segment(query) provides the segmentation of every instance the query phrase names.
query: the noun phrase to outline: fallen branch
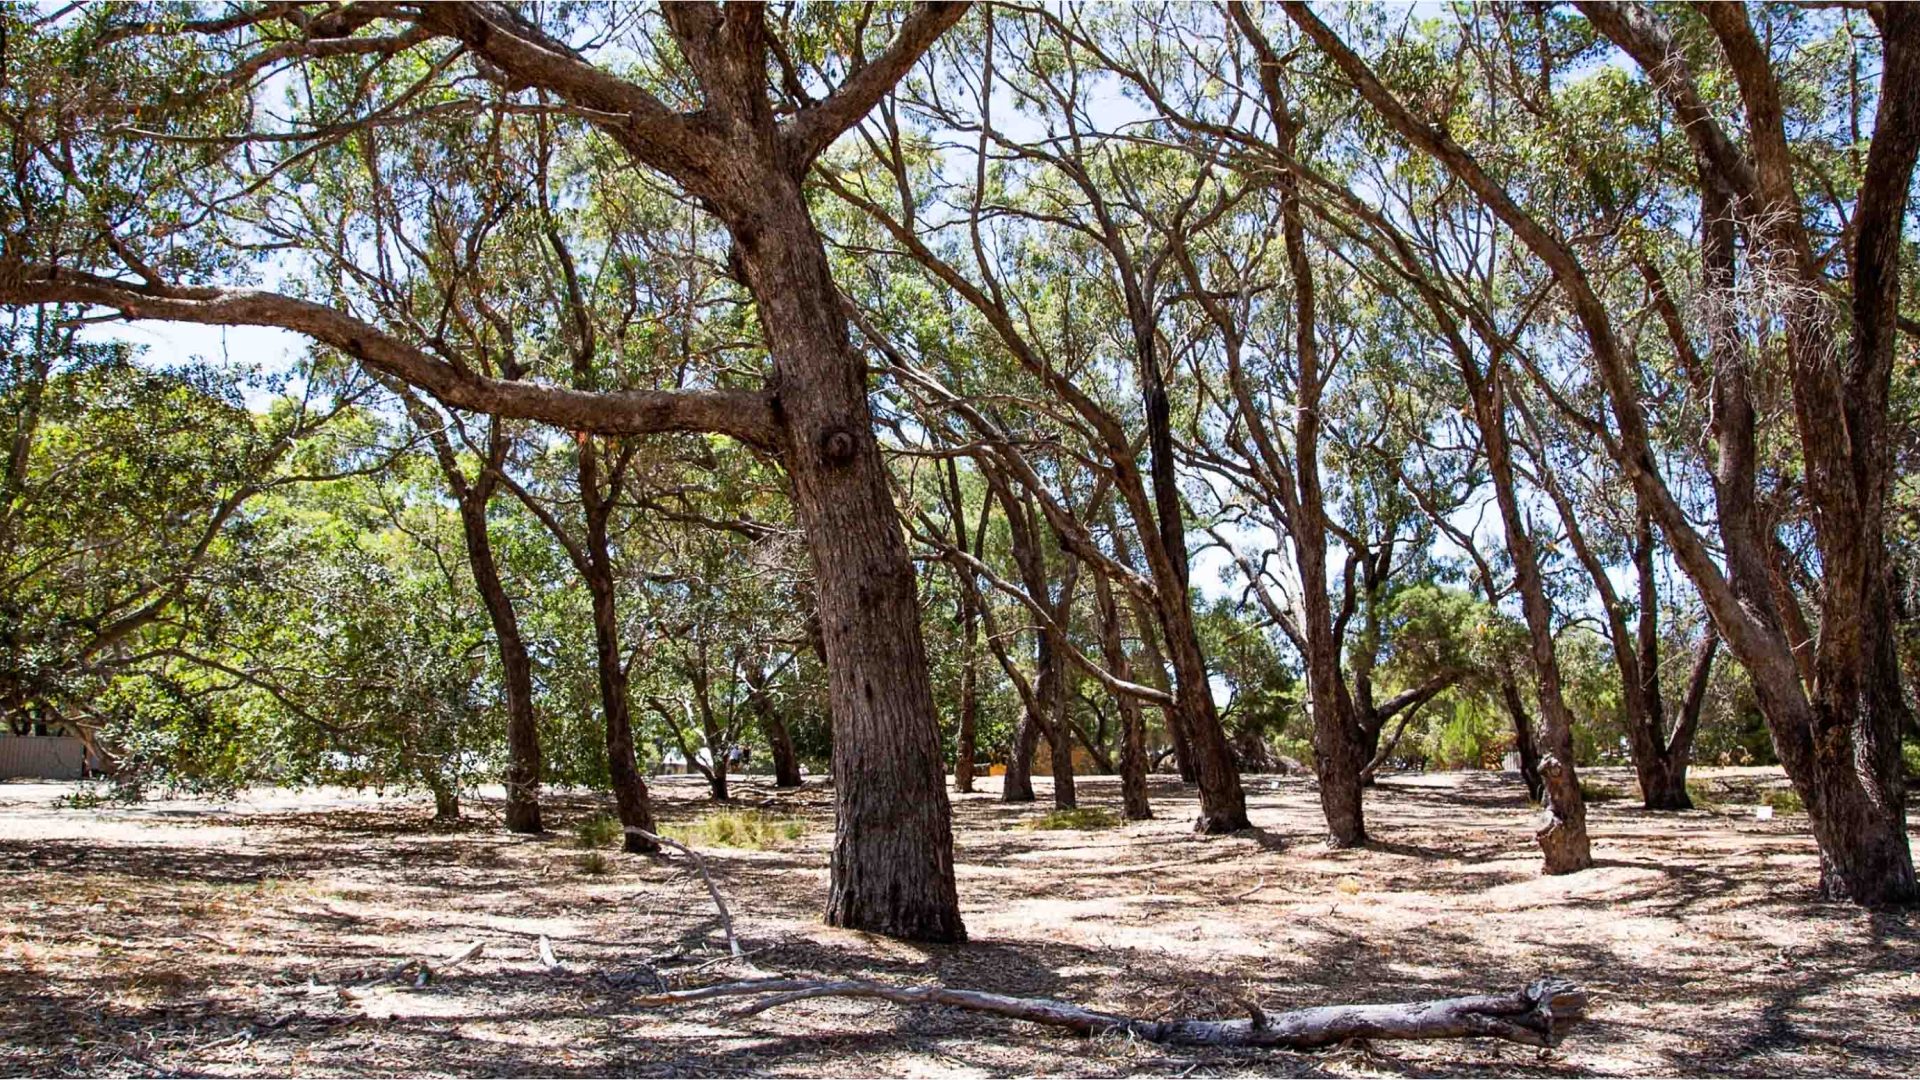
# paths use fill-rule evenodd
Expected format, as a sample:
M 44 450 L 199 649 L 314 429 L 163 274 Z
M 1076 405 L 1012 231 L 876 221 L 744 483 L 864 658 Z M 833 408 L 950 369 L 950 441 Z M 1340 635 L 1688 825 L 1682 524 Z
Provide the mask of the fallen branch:
M 733 957 L 739 958 L 745 955 L 734 934 L 731 916 L 724 900 L 707 869 L 704 859 L 689 846 L 634 826 L 625 826 L 625 832 L 683 852 L 692 860 L 704 882 L 717 908 L 726 942 Z
M 1183 1019 L 1152 1021 L 1101 1012 L 1050 999 L 1023 998 L 931 985 L 903 987 L 865 980 L 808 980 L 779 978 L 722 984 L 640 998 L 642 1004 L 672 1004 L 735 996 L 760 998 L 737 1015 L 743 1017 L 795 1002 L 820 997 L 874 998 L 898 1004 L 943 1006 L 1069 1029 L 1083 1035 L 1121 1034 L 1156 1043 L 1215 1046 L 1311 1049 L 1354 1039 L 1431 1039 L 1490 1037 L 1537 1047 L 1553 1047 L 1584 1014 L 1589 995 L 1570 981 L 1547 976 L 1513 993 L 1469 996 L 1398 1004 L 1324 1006 L 1274 1013 L 1249 1005 L 1249 1018 L 1229 1020 Z

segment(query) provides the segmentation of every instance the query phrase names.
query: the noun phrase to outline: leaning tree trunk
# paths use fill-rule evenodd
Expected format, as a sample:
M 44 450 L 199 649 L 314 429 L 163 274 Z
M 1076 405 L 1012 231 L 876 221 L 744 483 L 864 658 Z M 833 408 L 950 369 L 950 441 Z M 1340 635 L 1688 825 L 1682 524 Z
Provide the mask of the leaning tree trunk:
M 1565 703 L 1551 620 L 1551 609 L 1531 538 L 1520 513 L 1506 423 L 1503 380 L 1498 366 L 1482 374 L 1464 351 L 1459 358 L 1474 401 L 1475 418 L 1481 431 L 1527 627 L 1543 719 L 1541 738 L 1544 755 L 1539 762 L 1546 819 L 1536 833 L 1548 875 L 1576 872 L 1593 866 L 1584 803 L 1574 766 L 1571 712 Z
M 840 299 L 798 178 L 774 159 L 732 181 L 719 205 L 769 343 L 785 436 L 783 461 L 793 480 L 795 516 L 807 535 L 827 656 L 834 729 L 833 766 L 837 818 L 826 919 L 830 924 L 919 940 L 954 941 L 964 938 L 953 872 L 951 828 L 940 739 L 912 569 L 874 431 L 863 360 L 850 347 Z
M 1163 598 L 1160 605 L 1174 672 L 1177 721 L 1189 740 L 1189 750 L 1199 789 L 1201 811 L 1194 830 L 1207 834 L 1229 833 L 1251 827 L 1238 770 L 1212 698 L 1212 689 L 1191 615 L 1190 603 L 1184 591 L 1176 598 Z
M 1539 771 L 1539 754 L 1534 737 L 1532 721 L 1527 711 L 1516 680 L 1510 671 L 1503 670 L 1500 679 L 1502 696 L 1515 732 L 1515 751 L 1519 760 L 1520 772 L 1531 802 L 1540 803 L 1544 797 L 1544 784 Z
M 530 660 L 510 598 L 500 578 L 487 527 L 487 506 L 476 492 L 461 500 L 460 509 L 470 567 L 494 631 L 505 684 L 509 762 L 506 774 L 505 825 L 513 833 L 541 833 L 543 829 L 539 800 L 542 760 L 535 714 Z

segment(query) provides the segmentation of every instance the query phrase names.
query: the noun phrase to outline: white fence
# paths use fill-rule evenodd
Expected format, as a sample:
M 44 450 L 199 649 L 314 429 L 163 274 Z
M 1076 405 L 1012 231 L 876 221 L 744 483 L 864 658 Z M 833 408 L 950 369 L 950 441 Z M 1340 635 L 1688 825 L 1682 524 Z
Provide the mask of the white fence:
M 83 778 L 86 746 L 80 738 L 56 736 L 22 736 L 0 735 L 0 780 L 21 778 L 59 780 L 73 780 Z

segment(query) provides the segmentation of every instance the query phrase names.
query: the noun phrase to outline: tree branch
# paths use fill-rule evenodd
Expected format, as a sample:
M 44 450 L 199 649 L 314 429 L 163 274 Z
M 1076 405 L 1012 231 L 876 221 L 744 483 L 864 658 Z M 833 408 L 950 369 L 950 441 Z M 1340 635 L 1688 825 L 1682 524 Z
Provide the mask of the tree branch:
M 506 417 L 541 421 L 571 430 L 617 435 L 695 432 L 724 434 L 761 449 L 778 449 L 780 429 L 771 393 L 736 390 L 643 390 L 587 392 L 484 377 L 445 362 L 367 322 L 327 306 L 273 292 L 253 289 L 141 285 L 65 269 L 30 266 L 14 271 L 0 266 L 0 304 L 74 303 L 116 309 L 125 317 L 216 325 L 270 326 L 294 331 L 342 351 L 371 368 L 420 388 L 451 407 Z

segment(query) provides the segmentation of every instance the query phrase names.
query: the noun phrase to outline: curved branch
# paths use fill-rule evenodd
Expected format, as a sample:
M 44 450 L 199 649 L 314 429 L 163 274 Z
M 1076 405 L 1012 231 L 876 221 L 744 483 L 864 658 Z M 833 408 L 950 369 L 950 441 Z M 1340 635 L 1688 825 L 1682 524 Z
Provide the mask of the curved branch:
M 116 309 L 128 318 L 233 326 L 271 326 L 294 331 L 344 352 L 369 367 L 421 389 L 451 407 L 506 417 L 535 420 L 574 430 L 610 435 L 632 435 L 686 432 L 723 434 L 763 449 L 778 449 L 781 428 L 771 393 L 739 390 L 642 390 L 589 392 L 483 377 L 443 361 L 373 325 L 331 307 L 269 291 L 233 288 L 147 286 L 69 270 L 30 266 L 15 274 L 0 266 L 0 304 L 74 303 Z

